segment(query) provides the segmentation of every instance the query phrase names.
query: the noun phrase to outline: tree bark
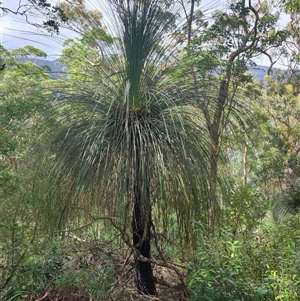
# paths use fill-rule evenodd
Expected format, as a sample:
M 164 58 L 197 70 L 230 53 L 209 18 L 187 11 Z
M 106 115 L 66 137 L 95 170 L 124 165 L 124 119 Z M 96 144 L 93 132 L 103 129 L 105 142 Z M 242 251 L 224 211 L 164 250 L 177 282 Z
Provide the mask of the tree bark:
M 148 217 L 143 215 L 141 205 L 140 194 L 136 195 L 135 191 L 135 201 L 133 213 L 132 227 L 133 233 L 133 244 L 136 249 L 138 253 L 145 257 L 150 259 L 150 238 L 151 216 L 151 212 L 148 213 Z M 151 263 L 139 260 L 137 255 L 135 259 L 136 281 L 138 290 L 148 295 L 155 295 L 156 290 L 155 289 L 154 278 Z M 138 188 L 135 189 L 138 190 Z
M 141 177 L 140 166 L 140 155 L 138 151 L 136 151 L 136 165 L 135 170 L 134 193 L 134 204 L 132 220 L 133 241 L 133 245 L 136 250 L 135 260 L 136 282 L 138 291 L 148 295 L 155 295 L 156 290 L 155 287 L 152 267 L 150 262 L 143 261 L 138 258 L 139 254 L 146 258 L 150 259 L 150 254 L 151 248 L 150 243 L 151 237 L 150 233 L 151 223 L 150 187 L 149 189 L 150 184 L 147 178 Z M 143 185 L 143 181 L 147 181 L 147 185 Z
M 248 150 L 248 145 L 247 136 L 246 138 L 244 150 L 243 161 L 243 172 L 244 184 L 245 186 L 248 182 L 248 175 L 247 166 Z
M 210 123 L 210 116 L 206 117 L 206 121 L 208 125 L 209 129 L 210 141 L 210 166 L 209 189 L 209 212 L 208 221 L 210 233 L 212 237 L 215 235 L 215 230 L 216 226 L 215 224 L 216 218 L 215 216 L 218 205 L 217 196 L 217 187 L 218 169 L 218 165 L 220 146 L 220 140 L 222 128 L 221 124 L 226 104 L 226 100 L 228 96 L 228 90 L 230 78 L 230 71 L 228 71 L 227 78 L 222 80 L 220 84 L 219 92 L 218 96 L 218 100 L 214 114 L 212 123 Z
M 217 196 L 216 192 L 217 188 L 218 164 L 218 135 L 214 136 L 211 136 L 210 157 L 210 164 L 209 185 L 209 195 L 208 222 L 210 234 L 213 238 L 215 234 L 215 219 L 217 203 Z

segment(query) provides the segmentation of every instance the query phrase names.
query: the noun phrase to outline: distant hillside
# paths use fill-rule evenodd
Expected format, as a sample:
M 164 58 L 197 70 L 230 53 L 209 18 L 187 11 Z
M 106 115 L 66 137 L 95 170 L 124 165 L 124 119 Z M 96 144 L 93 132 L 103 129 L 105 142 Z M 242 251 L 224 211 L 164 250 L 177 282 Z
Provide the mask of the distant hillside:
M 263 80 L 265 76 L 266 75 L 269 68 L 269 66 L 258 65 L 254 67 L 250 67 L 249 70 L 252 74 L 255 79 Z M 272 68 L 272 72 L 275 72 L 277 68 Z
M 22 59 L 21 62 L 24 62 L 29 61 L 38 65 L 42 67 L 45 67 L 45 71 L 47 74 L 48 72 L 50 76 L 54 78 L 58 78 L 59 77 L 64 73 L 65 69 L 64 65 L 57 59 L 52 61 L 43 59 Z
M 51 71 L 47 72 L 48 73 L 54 78 L 58 78 L 59 77 L 63 74 L 65 70 L 64 66 L 59 60 L 59 59 L 51 61 L 42 59 L 29 59 L 30 61 L 35 63 L 40 66 L 47 66 L 49 67 Z M 249 70 L 252 74 L 255 80 L 256 79 L 263 80 L 269 67 L 261 65 L 258 65 L 254 67 L 250 67 Z M 277 69 L 273 68 L 273 71 Z
M 48 66 L 50 69 L 51 70 L 46 72 L 52 76 L 50 77 L 56 78 L 60 77 L 66 70 L 65 71 L 65 66 L 58 60 L 60 59 L 57 59 L 52 61 L 46 60 L 36 60 L 35 63 L 40 66 Z

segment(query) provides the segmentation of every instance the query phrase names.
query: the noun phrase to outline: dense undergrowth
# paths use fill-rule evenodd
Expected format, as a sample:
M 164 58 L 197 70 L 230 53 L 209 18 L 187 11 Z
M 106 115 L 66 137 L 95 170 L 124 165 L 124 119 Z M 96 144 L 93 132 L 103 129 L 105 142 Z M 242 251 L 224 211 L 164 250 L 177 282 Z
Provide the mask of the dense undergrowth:
M 196 253 L 192 267 L 188 279 L 188 286 L 193 291 L 190 300 L 236 301 L 241 300 L 245 301 L 262 300 L 268 301 L 279 300 L 283 301 L 288 300 L 299 300 L 300 296 L 300 259 L 299 255 L 300 249 L 300 215 L 286 217 L 280 224 L 276 225 L 266 221 L 260 228 L 250 235 L 242 237 L 235 237 L 230 233 L 224 232 L 212 241 L 203 240 L 203 244 Z
M 153 249 L 154 272 L 158 283 L 158 293 L 156 297 L 139 296 L 135 288 L 133 256 L 131 250 L 120 239 L 118 232 L 111 230 L 106 233 L 95 229 L 81 230 L 79 234 L 70 232 L 58 235 L 56 239 L 49 241 L 40 237 L 32 238 L 30 231 L 35 230 L 28 225 L 15 221 L 13 234 L 4 245 L 2 235 L 1 248 L 1 300 L 9 301 L 28 300 L 131 300 L 143 300 L 157 298 L 156 300 L 180 300 L 249 301 L 257 300 L 274 301 L 300 300 L 300 214 L 287 217 L 278 224 L 274 224 L 271 217 L 266 217 L 256 229 L 250 233 L 234 234 L 228 230 L 222 230 L 212 239 L 205 238 L 199 229 L 199 245 L 195 252 L 182 252 L 180 260 L 174 245 L 165 252 L 166 258 L 161 258 L 157 250 Z M 185 280 L 186 287 L 180 283 L 180 276 Z M 165 243 L 158 239 L 156 243 Z M 11 245 L 13 236 L 15 240 Z

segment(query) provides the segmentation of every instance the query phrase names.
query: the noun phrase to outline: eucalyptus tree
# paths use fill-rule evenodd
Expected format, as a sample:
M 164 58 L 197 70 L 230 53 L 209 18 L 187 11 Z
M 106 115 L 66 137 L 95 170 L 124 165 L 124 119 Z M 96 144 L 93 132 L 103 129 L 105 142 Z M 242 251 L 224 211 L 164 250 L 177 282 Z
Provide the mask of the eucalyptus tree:
M 132 238 L 129 244 L 134 251 L 137 287 L 142 293 L 155 294 L 155 287 L 150 255 L 151 231 L 153 224 L 152 214 L 160 214 L 165 226 L 174 218 L 182 237 L 189 238 L 193 233 L 193 220 L 200 220 L 207 208 L 204 200 L 207 195 L 208 157 L 208 141 L 202 131 L 199 110 L 186 100 L 178 89 L 173 77 L 167 75 L 174 67 L 171 30 L 176 24 L 173 11 L 166 1 L 158 0 L 111 0 L 106 3 L 111 6 L 115 25 L 118 30 L 110 35 L 98 27 L 88 30 L 82 38 L 70 44 L 63 56 L 64 62 L 68 65 L 69 71 L 63 91 L 63 101 L 57 101 L 53 107 L 58 113 L 57 121 L 47 137 L 52 155 L 46 158 L 53 163 L 50 175 L 50 188 L 45 204 L 49 223 L 56 220 L 56 227 L 61 227 L 77 208 L 84 208 L 90 212 L 93 208 L 113 220 L 112 212 L 119 217 L 120 228 L 124 229 L 123 237 L 131 227 Z
M 198 0 L 189 2 L 190 9 L 185 9 L 187 21 L 179 37 L 183 44 L 187 46 L 183 61 L 180 77 L 184 72 L 189 74 L 191 100 L 198 105 L 202 111 L 210 140 L 210 212 L 208 222 L 213 235 L 215 231 L 216 213 L 218 206 L 217 186 L 218 182 L 219 163 L 222 150 L 221 144 L 224 134 L 232 124 L 236 124 L 248 115 L 247 103 L 241 100 L 238 92 L 241 87 L 251 80 L 251 76 L 246 74 L 248 68 L 256 57 L 264 54 L 270 61 L 270 69 L 284 51 L 284 44 L 288 35 L 287 31 L 278 27 L 279 13 L 273 11 L 267 1 L 257 2 L 243 0 L 239 1 L 230 1 L 226 10 L 218 9 L 213 13 L 213 17 L 208 19 L 197 6 Z M 185 35 L 185 39 L 181 37 Z

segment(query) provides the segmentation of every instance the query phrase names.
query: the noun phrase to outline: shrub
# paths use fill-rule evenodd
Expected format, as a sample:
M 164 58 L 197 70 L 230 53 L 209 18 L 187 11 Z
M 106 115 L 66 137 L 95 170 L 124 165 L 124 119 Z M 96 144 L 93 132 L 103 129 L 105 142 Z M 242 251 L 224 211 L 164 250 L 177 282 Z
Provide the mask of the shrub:
M 220 236 L 212 240 L 204 240 L 202 245 L 197 252 L 191 267 L 188 281 L 188 285 L 192 292 L 190 301 L 256 301 L 273 301 L 277 300 L 284 301 L 300 300 L 300 214 L 294 216 L 290 216 L 285 219 L 278 225 L 272 224 L 265 225 L 254 235 L 241 236 L 236 240 L 232 234 L 224 231 Z

